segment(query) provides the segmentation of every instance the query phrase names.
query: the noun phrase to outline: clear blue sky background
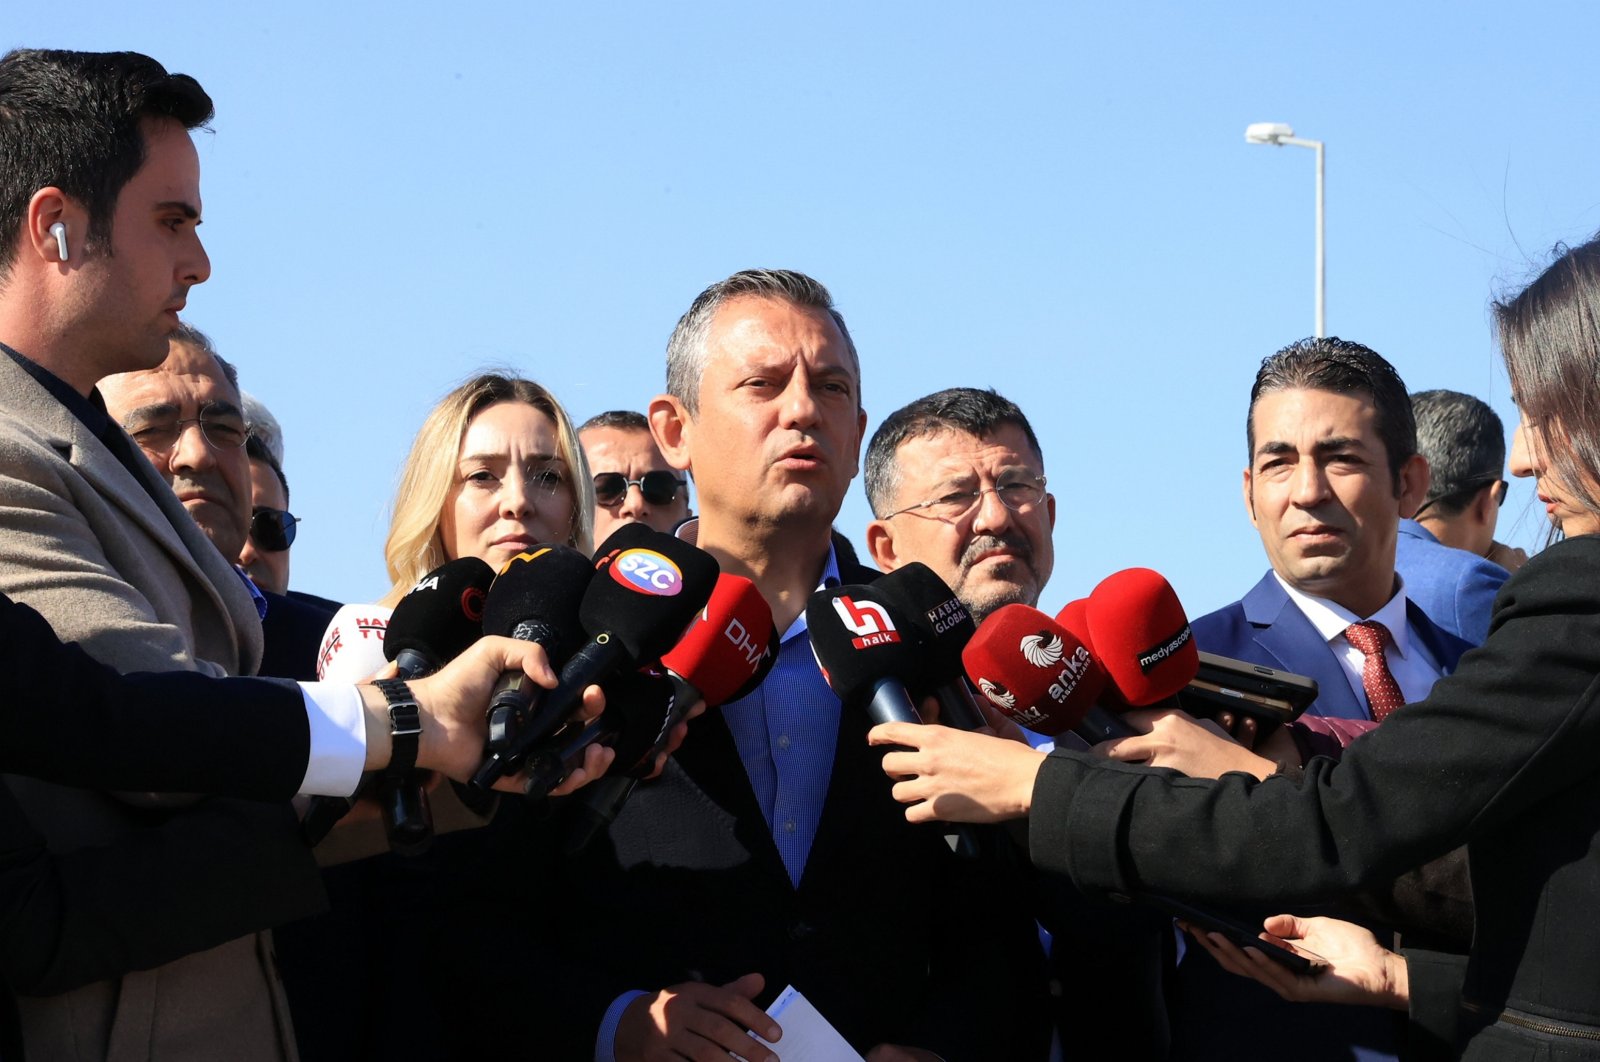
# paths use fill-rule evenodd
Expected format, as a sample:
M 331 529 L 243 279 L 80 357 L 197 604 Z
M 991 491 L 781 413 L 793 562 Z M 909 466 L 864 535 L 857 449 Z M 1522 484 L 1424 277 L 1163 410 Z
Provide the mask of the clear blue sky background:
M 642 408 L 662 386 L 664 344 L 676 319 L 705 284 L 749 265 L 798 267 L 829 284 L 861 348 L 869 427 L 910 398 L 953 384 L 992 386 L 1021 403 L 1039 431 L 1059 511 L 1056 574 L 1043 603 L 1051 611 L 1117 568 L 1145 564 L 1169 575 L 1192 615 L 1237 598 L 1266 566 L 1240 499 L 1244 403 L 1259 359 L 1313 329 L 1313 153 L 1245 144 L 1247 123 L 1278 120 L 1328 144 L 1328 330 L 1384 352 L 1413 388 L 1449 387 L 1481 395 L 1514 421 L 1486 310 L 1491 294 L 1529 278 L 1555 240 L 1580 240 L 1600 226 L 1592 51 L 1600 9 L 1589 2 L 1292 5 L 1279 2 L 975 5 L 939 3 L 671 4 L 290 3 L 209 7 L 99 0 L 70 6 L 10 5 L 4 44 L 144 51 L 203 82 L 218 103 L 214 132 L 199 135 L 212 281 L 191 294 L 188 319 L 210 334 L 286 426 L 294 511 L 305 518 L 294 556 L 294 586 L 343 600 L 371 600 L 387 588 L 380 551 L 399 463 L 431 403 L 475 368 L 505 365 L 546 383 L 579 419 L 611 407 Z M 1531 548 L 1543 539 L 1543 514 L 1517 483 L 1504 512 L 1501 536 Z M 858 482 L 838 522 L 858 542 L 869 515 Z

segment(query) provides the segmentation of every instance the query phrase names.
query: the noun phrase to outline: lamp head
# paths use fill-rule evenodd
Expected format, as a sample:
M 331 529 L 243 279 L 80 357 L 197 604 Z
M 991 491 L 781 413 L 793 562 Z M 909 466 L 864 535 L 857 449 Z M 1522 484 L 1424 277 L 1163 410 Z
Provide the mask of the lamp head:
M 1294 137 L 1293 127 L 1285 123 L 1275 123 L 1267 122 L 1250 124 L 1245 131 L 1245 138 L 1248 143 L 1260 144 L 1279 144 L 1283 139 Z

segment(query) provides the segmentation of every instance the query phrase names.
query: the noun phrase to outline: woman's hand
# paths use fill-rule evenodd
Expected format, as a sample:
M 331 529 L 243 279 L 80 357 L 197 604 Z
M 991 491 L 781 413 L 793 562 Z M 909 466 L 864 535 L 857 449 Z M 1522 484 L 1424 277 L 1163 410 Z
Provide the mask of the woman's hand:
M 1327 965 L 1309 976 L 1294 973 L 1255 948 L 1239 948 L 1221 934 L 1183 925 L 1190 934 L 1227 971 L 1256 980 L 1289 1001 L 1343 1003 L 1406 1009 L 1409 1002 L 1407 965 L 1403 956 L 1382 947 L 1371 932 L 1354 923 L 1322 917 L 1302 919 L 1285 913 L 1266 918 L 1262 937 Z

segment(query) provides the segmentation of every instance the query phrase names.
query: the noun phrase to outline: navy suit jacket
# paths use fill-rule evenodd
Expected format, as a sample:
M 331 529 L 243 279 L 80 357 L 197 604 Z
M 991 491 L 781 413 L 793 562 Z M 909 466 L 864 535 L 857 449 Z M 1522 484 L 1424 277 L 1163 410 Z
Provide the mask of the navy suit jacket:
M 1508 570 L 1468 551 L 1443 545 L 1427 528 L 1413 520 L 1402 520 L 1397 540 L 1396 568 L 1404 580 L 1408 599 L 1419 605 L 1428 616 L 1445 629 L 1476 646 L 1486 639 L 1494 600 L 1510 574 Z
M 1263 986 L 1222 971 L 1206 953 L 1191 944 L 1178 967 L 1172 997 L 1172 1061 L 1278 1059 L 1376 1062 L 1394 1058 L 1404 1035 L 1403 1015 L 1370 1008 L 1285 1002 Z M 1269 571 L 1242 599 L 1195 620 L 1191 626 L 1198 649 L 1307 676 L 1317 681 L 1320 695 L 1306 712 L 1327 717 L 1370 719 L 1370 712 L 1357 696 L 1328 643 Z M 1413 645 L 1447 675 L 1472 645 L 1436 625 L 1413 601 L 1406 602 Z M 1247 918 L 1279 912 L 1275 909 L 1250 913 Z
M 1319 683 L 1319 697 L 1307 710 L 1309 714 L 1339 718 L 1370 719 L 1370 712 L 1355 694 L 1339 662 L 1319 632 L 1288 595 L 1270 571 L 1240 600 L 1195 620 L 1192 625 L 1195 643 L 1201 650 L 1307 676 Z M 1406 602 L 1413 644 L 1445 674 L 1452 672 L 1461 656 L 1473 645 L 1436 625 L 1414 602 Z

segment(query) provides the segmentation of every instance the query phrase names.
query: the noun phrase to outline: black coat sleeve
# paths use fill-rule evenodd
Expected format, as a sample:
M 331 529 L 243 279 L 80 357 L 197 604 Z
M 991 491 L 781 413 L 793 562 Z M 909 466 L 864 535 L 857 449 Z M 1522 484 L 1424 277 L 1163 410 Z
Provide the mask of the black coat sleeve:
M 1528 563 L 1503 589 L 1486 645 L 1464 656 L 1456 673 L 1438 682 L 1425 701 L 1408 706 L 1350 745 L 1341 761 L 1314 759 L 1300 782 L 1278 777 L 1261 782 L 1236 773 L 1208 782 L 1059 750 L 1046 759 L 1035 782 L 1029 844 L 1035 864 L 1069 874 L 1084 889 L 1131 893 L 1147 890 L 1210 900 L 1289 905 L 1331 897 L 1418 866 L 1487 831 L 1496 830 L 1594 772 L 1593 750 L 1600 739 L 1600 711 L 1597 707 L 1600 633 L 1600 537 L 1588 536 L 1559 543 Z

